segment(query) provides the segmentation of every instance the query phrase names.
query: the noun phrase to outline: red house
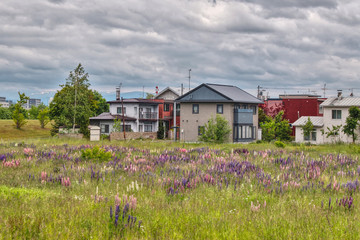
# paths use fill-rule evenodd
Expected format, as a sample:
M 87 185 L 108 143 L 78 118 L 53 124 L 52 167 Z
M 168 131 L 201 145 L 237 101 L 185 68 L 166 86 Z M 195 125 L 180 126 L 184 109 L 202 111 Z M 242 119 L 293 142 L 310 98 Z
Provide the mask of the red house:
M 319 105 L 327 99 L 322 97 L 318 95 L 308 94 L 290 94 L 288 95 L 279 95 L 279 99 L 269 99 L 264 101 L 263 110 L 264 108 L 265 113 L 273 117 L 275 115 L 282 110 L 284 111 L 284 118 L 288 120 L 290 124 L 294 123 L 298 119 L 303 116 L 323 116 L 323 110 Z M 293 130 L 293 136 L 294 134 L 294 128 Z

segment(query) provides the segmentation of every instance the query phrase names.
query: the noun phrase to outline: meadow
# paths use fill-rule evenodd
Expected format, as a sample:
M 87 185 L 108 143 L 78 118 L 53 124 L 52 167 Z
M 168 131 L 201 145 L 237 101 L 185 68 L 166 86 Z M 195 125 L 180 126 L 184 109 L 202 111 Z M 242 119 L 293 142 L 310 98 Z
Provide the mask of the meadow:
M 86 141 L 49 139 L 23 141 L 8 141 L 0 143 L 0 239 L 7 239 L 359 239 L 360 226 L 359 161 L 358 157 L 359 147 L 350 145 L 316 146 L 289 146 L 277 148 L 271 144 L 222 145 L 187 144 L 162 141 L 139 141 L 90 143 Z
M 13 120 L 0 120 L 0 141 L 11 140 L 22 140 L 29 139 L 46 138 L 50 137 L 50 132 L 51 124 L 47 124 L 44 129 L 42 129 L 38 120 L 27 120 L 26 119 L 27 123 L 24 127 L 20 129 L 15 129 Z

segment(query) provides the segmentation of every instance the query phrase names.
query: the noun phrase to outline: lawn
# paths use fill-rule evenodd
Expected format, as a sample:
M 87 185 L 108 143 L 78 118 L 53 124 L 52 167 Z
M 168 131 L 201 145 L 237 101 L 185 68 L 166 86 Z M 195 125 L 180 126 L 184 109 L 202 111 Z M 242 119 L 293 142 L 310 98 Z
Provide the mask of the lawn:
M 49 124 L 43 129 L 42 129 L 38 120 L 28 120 L 27 119 L 28 123 L 20 129 L 16 129 L 14 126 L 14 122 L 11 120 L 0 120 L 0 140 L 6 141 L 7 140 L 16 140 L 14 139 L 23 140 L 28 139 L 41 138 L 50 137 L 50 131 L 51 125 Z
M 271 144 L 258 144 L 238 145 L 234 144 L 214 145 L 174 143 L 164 141 L 90 142 L 83 140 L 63 140 L 51 138 L 24 142 L 8 141 L 0 144 L 1 177 L 0 182 L 0 238 L 7 239 L 192 239 L 359 239 L 360 228 L 359 173 L 358 146 L 347 145 L 319 146 L 289 145 L 284 148 L 277 148 Z

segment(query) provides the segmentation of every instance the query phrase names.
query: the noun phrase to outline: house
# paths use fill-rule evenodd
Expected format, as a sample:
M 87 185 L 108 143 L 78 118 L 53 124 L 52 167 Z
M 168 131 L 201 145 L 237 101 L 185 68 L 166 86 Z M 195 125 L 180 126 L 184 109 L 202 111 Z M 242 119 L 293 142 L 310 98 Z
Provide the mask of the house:
M 120 119 L 122 122 L 121 127 L 121 131 L 123 131 L 123 122 L 125 122 L 125 132 L 157 132 L 158 128 L 158 123 L 159 119 L 158 114 L 159 110 L 158 107 L 160 103 L 153 100 L 136 98 L 130 99 L 126 99 L 120 100 L 120 96 L 118 94 L 117 100 L 107 102 L 110 104 L 110 112 L 103 113 L 95 117 L 90 117 L 90 125 L 99 126 L 101 129 L 101 134 L 109 135 L 110 133 L 114 131 L 113 127 L 115 119 Z
M 284 112 L 284 119 L 288 120 L 291 125 L 297 120 L 303 116 L 323 116 L 323 110 L 320 104 L 327 100 L 318 95 L 310 94 L 284 94 L 279 96 L 279 98 L 275 99 L 271 99 L 265 100 L 263 105 L 261 107 L 264 109 L 265 113 L 273 117 L 280 111 L 283 110 Z M 295 130 L 293 127 L 293 131 L 292 135 L 295 135 Z
M 308 117 L 303 117 L 297 120 L 293 125 L 296 129 L 295 131 L 296 133 L 295 138 L 296 142 L 306 142 L 309 137 L 311 138 L 310 142 L 318 144 L 327 143 L 331 143 L 335 141 L 339 141 L 348 143 L 352 141 L 352 137 L 347 135 L 343 132 L 341 127 L 337 135 L 330 136 L 328 137 L 326 133 L 335 128 L 333 127 L 344 126 L 346 123 L 346 119 L 349 114 L 349 107 L 354 106 L 360 107 L 360 97 L 343 97 L 340 90 L 337 97 L 331 97 L 324 101 L 320 106 L 323 110 L 323 117 L 314 118 L 310 116 L 310 119 L 314 126 L 316 130 L 316 136 L 304 136 L 303 132 L 301 128 L 307 121 Z M 320 133 L 324 130 L 324 134 Z M 360 133 L 358 129 L 357 134 Z
M 180 97 L 180 94 L 178 93 L 173 89 L 169 87 L 167 87 L 156 95 L 154 99 L 156 101 L 160 103 L 159 106 L 159 121 L 162 121 L 164 125 L 165 129 L 165 137 L 168 138 L 172 138 L 170 129 L 174 126 L 174 120 L 176 126 L 180 126 L 180 108 L 179 110 L 180 105 L 176 103 L 176 116 L 174 119 L 174 103 L 176 98 Z
M 214 117 L 218 114 L 222 115 L 228 122 L 232 131 L 229 137 L 229 140 L 235 142 L 249 142 L 258 139 L 258 105 L 263 103 L 263 102 L 238 87 L 229 85 L 211 84 L 201 84 L 201 85 L 192 90 L 175 100 L 180 104 L 181 113 L 180 120 L 180 139 L 184 141 L 188 141 L 192 142 L 197 141 L 200 134 L 202 134 L 203 128 L 210 118 Z

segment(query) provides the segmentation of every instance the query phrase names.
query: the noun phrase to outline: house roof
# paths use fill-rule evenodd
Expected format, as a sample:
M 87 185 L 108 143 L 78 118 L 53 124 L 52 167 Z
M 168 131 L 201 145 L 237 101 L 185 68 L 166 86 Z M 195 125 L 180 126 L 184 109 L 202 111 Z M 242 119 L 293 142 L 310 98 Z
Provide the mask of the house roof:
M 115 119 L 119 119 L 127 121 L 136 121 L 136 119 L 131 117 L 124 116 L 124 118 L 122 115 L 116 114 L 112 114 L 108 112 L 105 112 L 95 117 L 90 117 L 90 120 L 108 120 L 113 121 Z
M 330 97 L 332 98 L 329 98 L 319 105 L 322 107 L 347 107 L 356 106 L 360 106 L 360 97 L 343 97 L 339 99 L 340 98 L 334 97 Z
M 136 98 L 133 98 L 129 99 L 123 99 L 123 103 L 136 103 L 152 105 L 157 105 L 162 103 L 155 101 L 152 99 L 144 99 Z M 112 101 L 107 101 L 107 103 L 122 103 L 122 100 L 114 100 Z
M 168 91 L 172 92 L 174 94 L 178 97 L 181 95 L 178 93 L 173 89 L 169 87 L 166 87 L 166 88 L 159 92 L 155 97 L 155 99 L 157 99 L 164 93 Z
M 299 126 L 304 126 L 310 117 L 310 120 L 312 123 L 314 127 L 322 127 L 324 125 L 323 121 L 323 117 L 315 116 L 302 116 L 292 124 L 292 125 L 296 127 Z
M 230 85 L 226 85 L 214 84 L 204 83 L 180 97 L 175 101 L 184 102 L 231 102 L 250 103 L 259 104 L 263 103 L 263 102 L 252 95 L 241 89 L 235 86 Z M 194 99 L 187 99 L 187 97 L 194 93 L 195 93 L 202 88 L 207 88 L 209 89 L 218 95 L 218 99 L 206 98 L 200 100 Z

